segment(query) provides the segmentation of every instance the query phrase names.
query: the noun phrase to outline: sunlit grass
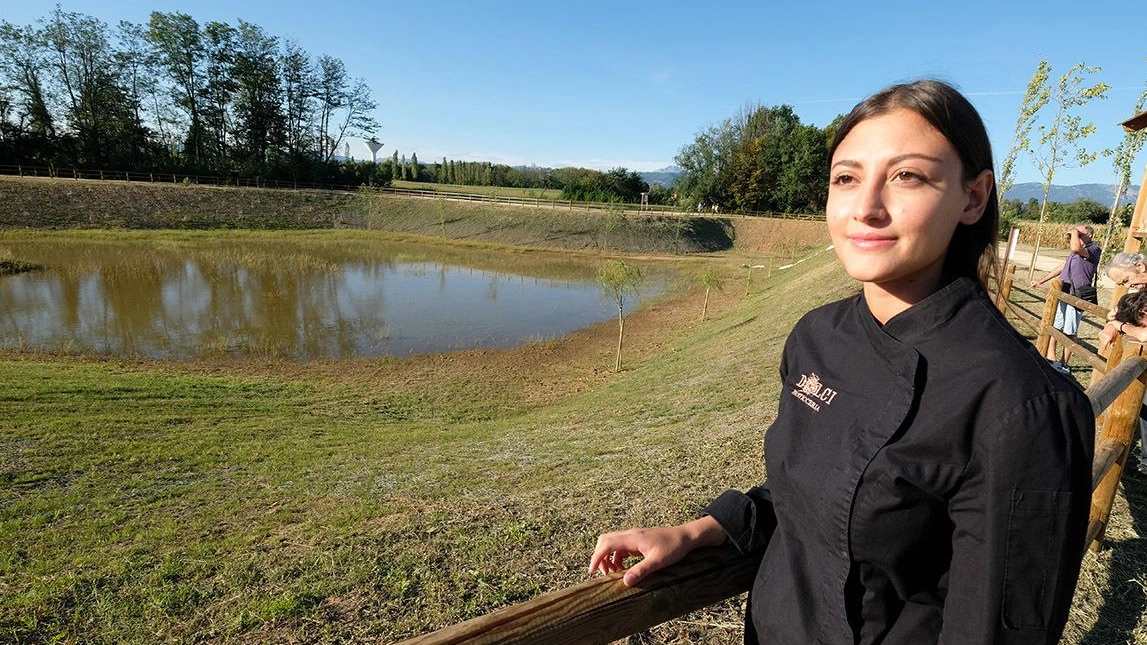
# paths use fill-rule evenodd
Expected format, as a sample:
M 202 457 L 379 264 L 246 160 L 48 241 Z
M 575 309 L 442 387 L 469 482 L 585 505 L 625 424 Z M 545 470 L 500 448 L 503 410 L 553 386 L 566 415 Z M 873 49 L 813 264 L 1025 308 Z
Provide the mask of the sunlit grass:
M 562 199 L 560 189 L 524 188 L 489 186 L 476 186 L 407 181 L 402 179 L 391 182 L 394 187 L 410 190 L 486 195 L 501 197 L 510 197 L 523 199 L 556 200 Z
M 511 352 L 468 352 L 411 359 L 293 362 L 269 355 L 169 363 L 8 352 L 0 362 L 0 596 L 0 641 L 83 643 L 223 642 L 392 642 L 581 581 L 594 536 L 605 529 L 685 520 L 726 487 L 746 487 L 761 481 L 761 433 L 773 418 L 780 393 L 776 372 L 787 331 L 806 310 L 856 290 L 824 247 L 780 248 L 778 253 L 687 258 L 671 299 L 659 301 L 627 321 L 626 370 L 612 374 L 613 324 L 563 340 L 538 342 Z M 1134 641 L 1147 631 L 1143 609 L 1143 481 L 1132 479 L 1116 507 L 1106 554 L 1088 557 L 1066 643 Z M 739 643 L 740 606 L 730 602 L 641 636 L 643 642 Z M 438 250 L 464 255 L 479 249 L 494 261 L 546 264 L 548 254 L 456 243 Z M 327 245 L 385 245 L 385 235 L 331 231 L 300 234 Z M 699 323 L 703 285 L 696 275 L 703 264 L 729 285 L 711 298 L 708 320 Z M 296 239 L 290 235 L 222 234 L 242 247 Z M 760 265 L 744 290 L 745 264 Z M 184 233 L 158 236 L 177 248 Z

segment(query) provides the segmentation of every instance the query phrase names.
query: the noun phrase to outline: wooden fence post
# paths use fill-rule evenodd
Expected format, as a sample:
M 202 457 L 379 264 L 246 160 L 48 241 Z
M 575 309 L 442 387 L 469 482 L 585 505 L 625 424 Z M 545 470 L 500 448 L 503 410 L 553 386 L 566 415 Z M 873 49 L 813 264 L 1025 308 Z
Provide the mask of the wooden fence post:
M 1041 356 L 1046 356 L 1049 346 L 1051 337 L 1047 330 L 1053 326 L 1058 300 L 1054 293 L 1061 291 L 1061 281 L 1057 278 L 1052 280 L 1051 286 L 1046 300 L 1042 317 L 1040 323 L 1036 345 L 1037 349 Z
M 1096 442 L 1096 473 L 1102 473 L 1107 463 L 1111 465 L 1098 483 L 1094 483 L 1087 533 L 1089 547 L 1092 552 L 1097 552 L 1100 548 L 1124 466 L 1127 461 L 1134 432 L 1139 423 L 1139 416 L 1144 396 L 1147 374 L 1141 374 L 1138 379 L 1131 382 L 1102 416 L 1103 421 Z M 1128 362 L 1132 357 L 1143 357 L 1145 353 L 1143 344 L 1135 342 L 1124 342 L 1121 364 Z M 1120 352 L 1113 348 L 1112 354 Z
M 1002 273 L 998 287 L 996 297 L 996 306 L 1002 312 L 1006 311 L 1007 304 L 1010 297 L 1010 292 L 1014 282 L 1016 267 L 1014 263 L 1009 262 Z

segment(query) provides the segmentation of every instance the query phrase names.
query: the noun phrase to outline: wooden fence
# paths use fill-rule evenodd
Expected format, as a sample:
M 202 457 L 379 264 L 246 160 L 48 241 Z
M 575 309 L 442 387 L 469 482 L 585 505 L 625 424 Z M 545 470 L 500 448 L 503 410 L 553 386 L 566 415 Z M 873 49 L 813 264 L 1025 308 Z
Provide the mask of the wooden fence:
M 407 641 L 399 645 L 603 645 L 750 590 L 760 558 L 740 555 L 732 546 L 696 550 L 679 563 L 650 575 L 635 587 L 626 587 L 621 579 L 624 572 L 609 574 Z M 1052 327 L 1057 302 L 1063 301 L 1105 321 L 1107 310 L 1062 292 L 1056 280 L 1047 294 L 1041 319 L 1032 321 L 1038 330 L 1037 347 L 1044 353 L 1052 337 L 1067 345 L 1093 368 L 1092 381 L 1086 391 L 1097 419 L 1097 433 L 1092 475 L 1093 492 L 1086 542 L 1093 551 L 1099 548 L 1137 424 L 1147 381 L 1147 361 L 1143 344 L 1128 340 L 1113 347 L 1107 357 L 1067 337 Z M 999 287 L 996 305 L 1007 310 L 1015 269 L 1011 265 Z

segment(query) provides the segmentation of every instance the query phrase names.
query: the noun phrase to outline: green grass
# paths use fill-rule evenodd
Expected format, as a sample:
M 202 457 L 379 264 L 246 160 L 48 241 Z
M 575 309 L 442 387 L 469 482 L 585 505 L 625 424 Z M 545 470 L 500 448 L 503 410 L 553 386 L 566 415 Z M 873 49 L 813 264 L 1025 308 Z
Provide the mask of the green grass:
M 780 394 L 776 374 L 783 338 L 805 310 L 855 290 L 828 253 L 785 271 L 756 277 L 746 295 L 735 264 L 721 264 L 728 283 L 722 302 L 699 324 L 700 300 L 686 321 L 656 334 L 656 349 L 627 358 L 625 372 L 610 374 L 612 354 L 587 354 L 562 365 L 577 386 L 556 403 L 534 406 L 515 404 L 538 365 L 524 365 L 522 379 L 472 378 L 432 379 L 396 360 L 261 366 L 227 362 L 187 365 L 9 354 L 0 361 L 0 597 L 0 643 L 389 642 L 450 624 L 583 580 L 589 552 L 598 532 L 634 525 L 682 521 L 726 487 L 748 487 L 761 479 L 761 433 L 771 420 Z M 1086 642 L 1087 632 L 1144 634 L 1143 606 L 1134 599 L 1147 578 L 1136 557 L 1144 549 L 1133 527 L 1143 496 L 1117 507 L 1113 550 L 1090 561 L 1067 642 Z M 731 602 L 654 629 L 644 642 L 739 642 L 739 606 Z M 444 375 L 462 367 L 462 358 L 438 357 Z M 392 377 L 410 369 L 409 382 Z
M 727 250 L 732 244 L 731 225 L 728 220 L 682 217 L 674 215 L 627 215 L 619 211 L 590 211 L 562 206 L 509 206 L 479 202 L 471 203 L 442 199 L 414 198 L 372 193 L 364 191 L 353 205 L 343 210 L 339 220 L 351 228 L 398 232 L 458 240 L 515 244 L 538 247 L 615 252 L 646 253 L 682 253 Z
M 407 181 L 403 179 L 391 182 L 395 188 L 414 190 L 484 195 L 525 199 L 536 199 L 548 201 L 562 199 L 561 190 L 557 189 L 541 189 L 489 186 L 476 186 Z

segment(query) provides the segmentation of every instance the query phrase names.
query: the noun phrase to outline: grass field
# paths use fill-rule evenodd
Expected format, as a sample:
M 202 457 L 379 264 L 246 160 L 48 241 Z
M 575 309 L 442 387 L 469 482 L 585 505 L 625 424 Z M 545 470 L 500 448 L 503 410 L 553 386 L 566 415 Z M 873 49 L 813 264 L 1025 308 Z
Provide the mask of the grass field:
M 562 200 L 560 189 L 539 189 L 487 186 L 476 186 L 419 182 L 398 180 L 392 182 L 393 187 L 411 190 L 423 190 L 427 191 L 485 195 L 501 197 L 509 197 L 527 199 L 554 200 Z
M 414 359 L 318 363 L 244 362 L 165 363 L 11 355 L 0 361 L 3 463 L 0 467 L 0 539 L 8 546 L 0 563 L 0 634 L 14 642 L 336 642 L 351 639 L 386 642 L 473 616 L 579 580 L 596 532 L 632 523 L 682 519 L 725 485 L 748 485 L 759 468 L 759 429 L 770 414 L 772 378 L 780 340 L 804 304 L 781 307 L 779 322 L 755 321 L 757 305 L 782 283 L 759 272 L 746 297 L 740 266 L 725 259 L 718 263 L 728 285 L 710 304 L 710 321 L 700 324 L 701 296 L 694 290 L 651 305 L 627 324 L 626 371 L 612 373 L 613 326 L 607 323 L 558 341 L 505 352 L 467 352 Z
M 783 338 L 804 311 L 855 290 L 829 253 L 820 253 L 784 272 L 765 268 L 750 275 L 741 265 L 782 263 L 744 249 L 680 259 L 677 269 L 687 279 L 712 266 L 726 284 L 709 304 L 709 320 L 700 323 L 701 281 L 686 279 L 667 297 L 632 315 L 627 325 L 625 371 L 612 372 L 616 327 L 607 322 L 563 339 L 507 351 L 473 351 L 411 358 L 300 363 L 274 360 L 163 362 L 9 353 L 0 361 L 0 631 L 0 643 L 293 643 L 392 642 L 581 581 L 594 537 L 603 530 L 686 519 L 726 487 L 748 487 L 761 478 L 761 432 L 773 417 L 779 394 L 776 374 Z M 1088 558 L 1065 643 L 1147 642 L 1147 481 L 1128 474 L 1108 532 L 1109 549 Z M 740 643 L 740 606 L 731 601 L 642 635 L 643 643 Z

